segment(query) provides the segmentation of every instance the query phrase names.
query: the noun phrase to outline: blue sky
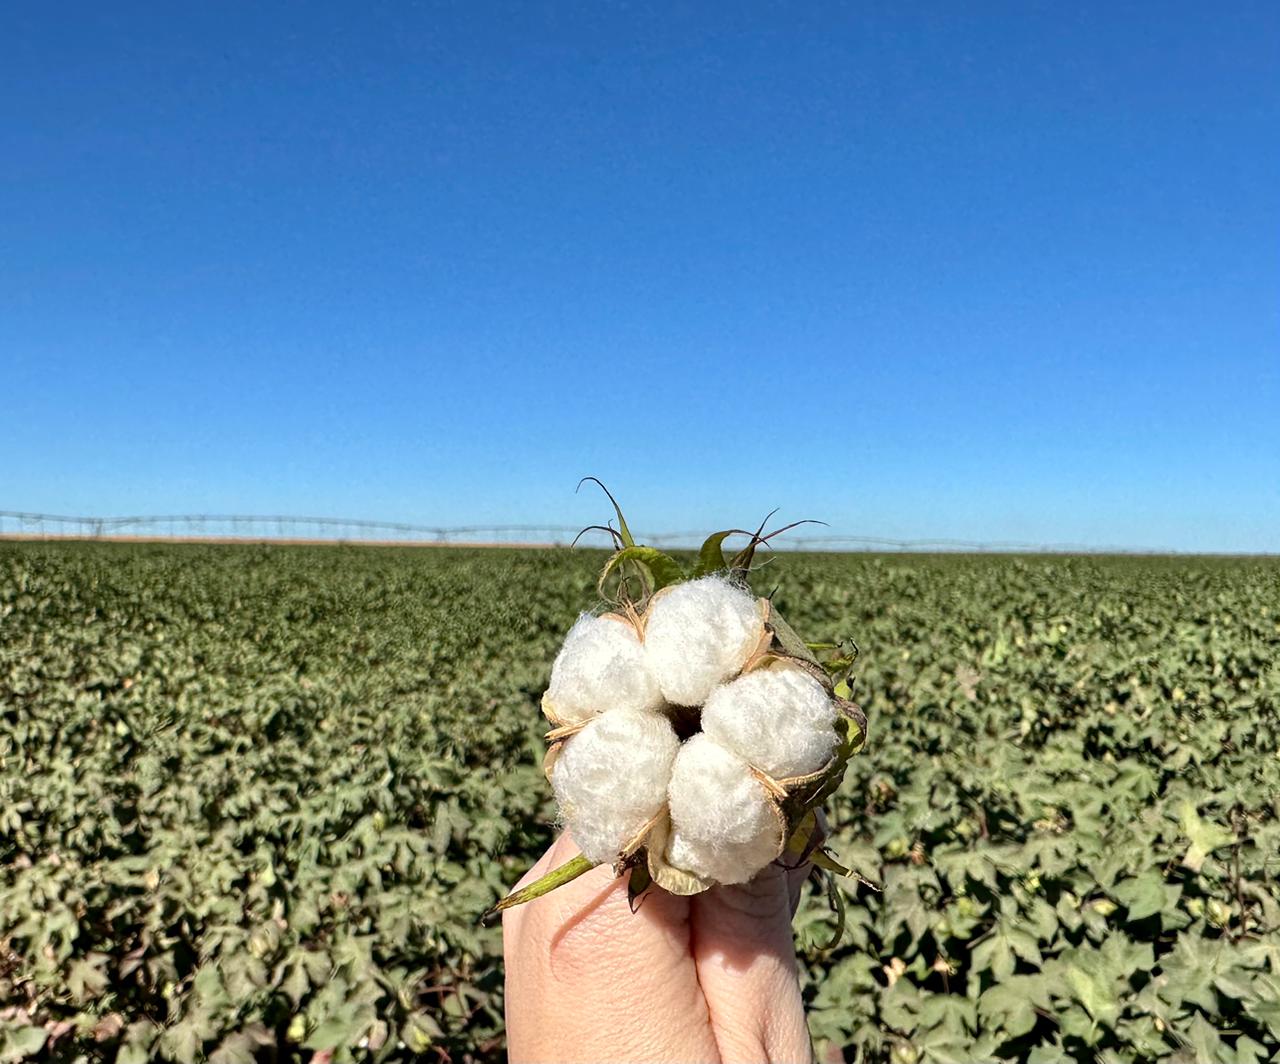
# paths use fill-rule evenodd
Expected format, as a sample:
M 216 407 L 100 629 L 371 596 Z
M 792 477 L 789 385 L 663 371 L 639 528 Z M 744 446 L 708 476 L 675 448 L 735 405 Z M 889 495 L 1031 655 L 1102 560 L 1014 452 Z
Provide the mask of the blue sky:
M 82 512 L 302 512 L 434 522 L 586 522 L 604 517 L 598 497 L 572 494 L 580 475 L 604 478 L 641 528 L 680 529 L 747 523 L 774 506 L 854 534 L 1280 551 L 1280 7 L 1270 3 L 1136 5 L 1020 3 L 968 5 L 422 4 L 13 5 L 0 23 L 0 508 Z

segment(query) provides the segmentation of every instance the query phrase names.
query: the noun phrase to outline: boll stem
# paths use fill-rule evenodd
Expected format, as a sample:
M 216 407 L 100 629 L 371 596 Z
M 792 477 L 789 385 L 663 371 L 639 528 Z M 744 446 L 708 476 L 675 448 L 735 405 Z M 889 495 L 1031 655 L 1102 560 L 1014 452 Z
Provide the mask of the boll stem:
M 481 924 L 490 925 L 504 910 L 526 903 L 544 895 L 573 880 L 595 867 L 596 863 L 580 854 L 541 877 L 532 884 L 510 893 L 498 903 L 483 913 L 480 918 Z

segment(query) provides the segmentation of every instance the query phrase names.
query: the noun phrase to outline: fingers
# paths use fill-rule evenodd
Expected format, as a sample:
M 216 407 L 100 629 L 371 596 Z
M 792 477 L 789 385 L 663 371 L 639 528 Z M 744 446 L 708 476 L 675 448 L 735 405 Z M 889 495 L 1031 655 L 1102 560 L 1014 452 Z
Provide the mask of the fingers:
M 718 1053 L 689 949 L 688 901 L 659 891 L 649 891 L 634 914 L 628 902 L 625 878 L 616 878 L 610 868 L 598 867 L 551 893 L 504 914 L 504 953 L 506 957 L 508 1048 L 511 1061 L 658 1060 L 716 1061 Z M 529 881 L 570 859 L 579 852 L 567 837 L 561 837 L 525 879 Z
M 504 914 L 504 945 L 507 961 L 508 1046 L 511 1060 L 641 1060 L 808 1061 L 812 1053 L 798 983 L 790 919 L 809 864 L 794 869 L 773 864 L 748 884 L 716 888 L 687 900 L 659 890 L 648 891 L 634 914 L 627 900 L 626 882 L 605 868 L 596 868 L 549 895 Z M 562 836 L 521 882 L 523 886 L 575 856 L 577 848 Z
M 790 871 L 773 864 L 747 884 L 714 888 L 691 899 L 694 959 L 723 1061 L 810 1061 L 811 1048 L 798 981 L 791 925 L 793 876 L 799 875 L 801 883 L 808 868 L 807 862 L 801 870 Z

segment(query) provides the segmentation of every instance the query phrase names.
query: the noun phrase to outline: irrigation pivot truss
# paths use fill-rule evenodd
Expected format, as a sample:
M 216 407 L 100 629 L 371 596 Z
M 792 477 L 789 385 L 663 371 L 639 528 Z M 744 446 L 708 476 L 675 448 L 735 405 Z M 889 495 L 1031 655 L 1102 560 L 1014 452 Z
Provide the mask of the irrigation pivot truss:
M 273 540 L 355 542 L 453 543 L 516 543 L 557 544 L 571 541 L 579 530 L 566 526 L 530 525 L 455 526 L 445 527 L 377 520 L 289 515 L 226 515 L 204 514 L 140 515 L 107 517 L 0 511 L 0 536 L 102 538 Z
M 495 545 L 568 546 L 581 531 L 575 526 L 525 524 L 445 526 L 363 519 L 288 515 L 234 515 L 192 514 L 101 517 L 0 510 L 0 539 L 106 539 L 244 541 L 266 542 L 399 543 L 407 545 Z M 824 551 L 864 551 L 1169 554 L 1175 551 L 1144 548 L 1014 542 L 982 542 L 954 539 L 901 539 L 828 533 L 824 535 L 788 535 L 775 542 L 780 549 Z M 640 541 L 670 549 L 697 548 L 705 532 L 661 532 L 638 535 Z M 588 533 L 581 538 L 584 545 L 601 547 L 609 545 L 604 533 Z

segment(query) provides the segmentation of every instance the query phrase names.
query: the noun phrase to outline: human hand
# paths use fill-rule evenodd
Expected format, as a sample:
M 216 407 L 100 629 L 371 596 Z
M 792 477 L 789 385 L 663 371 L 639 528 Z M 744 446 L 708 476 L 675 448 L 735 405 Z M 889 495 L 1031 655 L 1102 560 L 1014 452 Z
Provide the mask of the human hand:
M 651 887 L 633 914 L 627 898 L 627 879 L 615 877 L 609 867 L 598 867 L 541 898 L 503 913 L 508 1053 L 512 1062 L 622 1061 L 737 1062 L 808 1062 L 813 1058 L 798 982 L 791 920 L 809 864 L 792 869 L 773 863 L 748 884 L 718 887 L 691 897 L 679 897 Z M 523 887 L 578 854 L 578 848 L 563 834 L 519 883 Z

